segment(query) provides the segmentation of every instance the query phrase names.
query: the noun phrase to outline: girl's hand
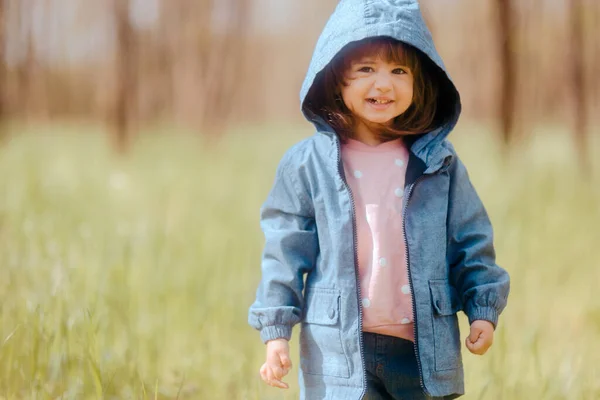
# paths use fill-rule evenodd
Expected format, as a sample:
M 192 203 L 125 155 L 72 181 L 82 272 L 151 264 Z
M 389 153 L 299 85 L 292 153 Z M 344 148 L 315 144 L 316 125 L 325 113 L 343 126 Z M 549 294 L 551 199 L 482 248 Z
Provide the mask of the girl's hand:
M 287 340 L 283 339 L 275 339 L 267 342 L 267 351 L 266 362 L 261 366 L 260 371 L 261 379 L 271 386 L 285 389 L 289 388 L 288 384 L 280 380 L 288 373 L 292 367 L 292 364 L 289 355 L 289 344 Z
M 483 355 L 491 346 L 493 342 L 494 328 L 491 322 L 483 320 L 475 320 L 470 327 L 470 335 L 466 339 L 466 346 L 471 353 L 479 355 Z

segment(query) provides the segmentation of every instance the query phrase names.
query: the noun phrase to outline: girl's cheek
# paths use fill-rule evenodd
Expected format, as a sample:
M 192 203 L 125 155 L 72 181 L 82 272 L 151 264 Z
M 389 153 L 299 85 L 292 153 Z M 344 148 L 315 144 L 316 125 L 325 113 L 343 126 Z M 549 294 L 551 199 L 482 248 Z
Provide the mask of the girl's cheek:
M 413 79 L 410 75 L 406 74 L 401 74 L 403 75 L 396 75 L 396 82 L 403 84 L 412 84 L 413 80 Z
M 402 80 L 398 82 L 398 87 L 403 88 L 401 89 L 409 91 L 408 90 L 412 91 L 413 89 L 413 84 L 412 80 Z

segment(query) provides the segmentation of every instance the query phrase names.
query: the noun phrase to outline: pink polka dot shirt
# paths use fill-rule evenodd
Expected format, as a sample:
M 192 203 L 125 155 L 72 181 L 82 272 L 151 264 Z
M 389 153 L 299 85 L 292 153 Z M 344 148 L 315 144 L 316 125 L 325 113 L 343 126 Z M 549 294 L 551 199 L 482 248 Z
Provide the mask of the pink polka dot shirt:
M 373 146 L 351 139 L 342 145 L 342 160 L 347 181 L 352 191 L 355 205 L 358 246 L 358 264 L 363 312 L 363 331 L 389 335 L 414 341 L 412 306 L 412 299 L 408 277 L 406 253 L 403 228 L 404 185 L 409 152 L 400 138 Z

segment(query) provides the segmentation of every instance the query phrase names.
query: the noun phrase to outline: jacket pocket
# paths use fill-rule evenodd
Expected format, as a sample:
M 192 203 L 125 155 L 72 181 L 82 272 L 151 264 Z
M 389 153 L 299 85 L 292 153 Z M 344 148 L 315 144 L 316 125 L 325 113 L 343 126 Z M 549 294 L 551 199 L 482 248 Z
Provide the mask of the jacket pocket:
M 435 370 L 439 371 L 455 369 L 462 367 L 461 349 L 461 344 L 458 320 L 456 313 L 462 309 L 458 295 L 455 288 L 445 279 L 438 280 L 430 280 L 429 285 L 433 310 L 433 323 L 435 366 Z
M 308 287 L 305 296 L 305 316 L 301 325 L 300 340 L 300 353 L 301 367 L 304 373 L 348 378 L 350 374 L 348 360 L 343 347 L 340 319 L 340 290 L 324 288 Z

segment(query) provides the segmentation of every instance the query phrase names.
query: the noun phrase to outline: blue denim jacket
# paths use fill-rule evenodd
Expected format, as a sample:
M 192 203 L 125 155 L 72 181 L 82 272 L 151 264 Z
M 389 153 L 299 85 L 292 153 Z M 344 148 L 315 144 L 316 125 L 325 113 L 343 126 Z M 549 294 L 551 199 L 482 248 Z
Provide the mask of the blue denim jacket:
M 285 153 L 277 169 L 274 185 L 261 209 L 261 227 L 266 238 L 262 261 L 262 277 L 254 304 L 250 307 L 249 324 L 259 330 L 263 342 L 277 338 L 290 338 L 293 326 L 301 322 L 299 376 L 302 399 L 361 399 L 366 383 L 362 342 L 362 312 L 357 279 L 355 217 L 352 193 L 346 183 L 341 163 L 339 138 L 332 128 L 312 112 L 305 100 L 310 87 L 319 84 L 319 73 L 347 43 L 373 36 L 390 36 L 419 48 L 440 68 L 445 71 L 421 16 L 417 2 L 412 0 L 342 0 L 327 24 L 319 41 L 301 93 L 304 114 L 316 127 L 317 133 L 297 144 Z M 458 93 L 448 77 L 453 93 L 450 119 L 432 132 L 412 137 L 406 176 L 404 225 L 415 320 L 415 349 L 424 389 L 429 395 L 456 397 L 464 393 L 460 335 L 456 313 L 463 309 L 470 321 L 487 320 L 496 325 L 500 314 L 506 305 L 509 288 L 509 275 L 496 264 L 492 229 L 487 213 L 470 181 L 466 170 L 447 137 L 461 114 Z

